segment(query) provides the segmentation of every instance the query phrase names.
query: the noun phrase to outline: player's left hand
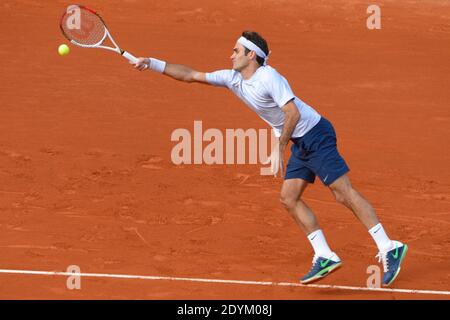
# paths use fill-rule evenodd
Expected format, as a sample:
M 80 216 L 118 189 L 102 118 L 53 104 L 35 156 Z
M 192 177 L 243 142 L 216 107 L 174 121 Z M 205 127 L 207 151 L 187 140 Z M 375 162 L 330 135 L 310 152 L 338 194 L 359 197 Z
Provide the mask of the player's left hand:
M 279 174 L 280 172 L 280 177 L 283 178 L 285 173 L 284 160 L 285 146 L 280 145 L 279 148 L 278 168 L 278 170 Z

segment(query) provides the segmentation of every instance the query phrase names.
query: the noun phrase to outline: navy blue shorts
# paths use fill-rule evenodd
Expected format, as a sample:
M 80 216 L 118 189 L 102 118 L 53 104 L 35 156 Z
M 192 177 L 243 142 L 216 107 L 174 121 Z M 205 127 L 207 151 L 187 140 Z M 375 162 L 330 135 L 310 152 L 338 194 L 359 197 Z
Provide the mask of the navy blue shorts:
M 327 186 L 349 171 L 349 168 L 337 149 L 336 138 L 336 133 L 331 123 L 326 119 L 323 116 L 320 121 L 308 132 L 303 137 L 297 138 L 292 138 L 291 156 L 287 165 L 285 179 L 292 179 L 299 178 L 307 181 L 314 184 L 316 174 L 323 183 Z

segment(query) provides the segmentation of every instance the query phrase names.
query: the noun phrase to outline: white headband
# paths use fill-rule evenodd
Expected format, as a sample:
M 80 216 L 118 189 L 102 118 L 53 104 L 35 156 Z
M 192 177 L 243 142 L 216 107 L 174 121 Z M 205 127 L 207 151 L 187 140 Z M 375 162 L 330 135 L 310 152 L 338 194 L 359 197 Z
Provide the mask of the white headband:
M 237 42 L 241 44 L 246 48 L 253 51 L 260 57 L 264 59 L 264 65 L 266 65 L 267 64 L 268 56 L 256 45 L 252 42 L 245 38 L 246 37 L 241 36 L 238 40 Z

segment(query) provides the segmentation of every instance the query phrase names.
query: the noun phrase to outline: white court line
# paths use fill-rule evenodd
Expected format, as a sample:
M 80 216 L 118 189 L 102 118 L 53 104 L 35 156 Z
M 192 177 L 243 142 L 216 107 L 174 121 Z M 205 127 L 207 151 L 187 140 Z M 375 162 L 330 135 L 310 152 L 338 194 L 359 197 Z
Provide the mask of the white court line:
M 334 289 L 358 291 L 366 291 L 385 292 L 396 293 L 419 294 L 444 295 L 450 295 L 450 291 L 438 291 L 426 290 L 404 289 L 376 288 L 362 287 L 331 285 L 320 285 L 314 284 L 304 285 L 300 283 L 278 282 L 270 282 L 250 281 L 234 280 L 212 279 L 175 277 L 153 276 L 130 275 L 120 274 L 83 273 L 60 272 L 54 271 L 43 271 L 21 270 L 0 269 L 0 273 L 7 274 L 43 275 L 52 276 L 72 276 L 87 277 L 108 278 L 131 279 L 154 280 L 176 281 L 197 282 L 214 283 L 237 284 L 251 285 L 270 286 L 300 287 L 309 288 Z

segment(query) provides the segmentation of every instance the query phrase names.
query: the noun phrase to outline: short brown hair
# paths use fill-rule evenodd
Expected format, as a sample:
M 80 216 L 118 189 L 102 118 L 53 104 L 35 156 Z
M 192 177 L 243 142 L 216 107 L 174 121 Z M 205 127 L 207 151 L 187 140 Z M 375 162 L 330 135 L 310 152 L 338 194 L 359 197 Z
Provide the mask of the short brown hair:
M 256 32 L 252 31 L 243 31 L 242 36 L 253 43 L 257 46 L 267 55 L 269 54 L 269 50 L 268 45 L 265 39 L 260 35 Z M 256 59 L 257 61 L 260 66 L 264 65 L 264 58 L 260 57 L 257 55 Z M 245 48 L 245 55 L 246 55 L 252 50 Z

